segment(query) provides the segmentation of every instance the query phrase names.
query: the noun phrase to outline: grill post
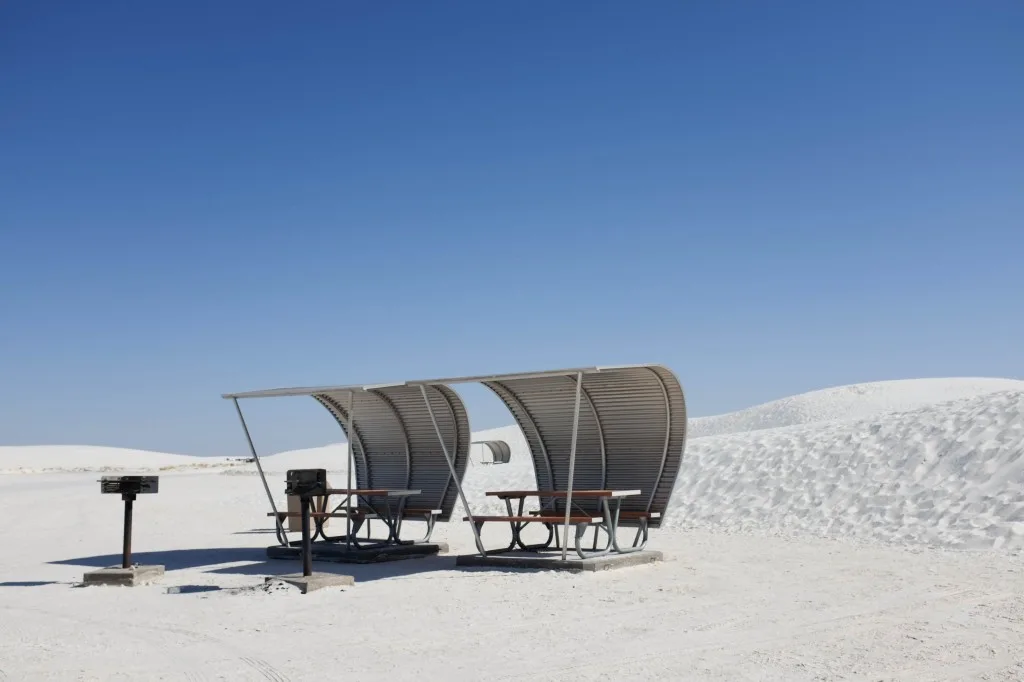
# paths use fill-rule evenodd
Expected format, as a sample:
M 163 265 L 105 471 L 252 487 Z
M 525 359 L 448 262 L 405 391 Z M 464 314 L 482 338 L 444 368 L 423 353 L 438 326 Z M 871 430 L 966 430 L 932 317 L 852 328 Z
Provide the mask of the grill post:
M 325 469 L 298 469 L 286 471 L 285 494 L 290 497 L 298 497 L 300 505 L 301 531 L 301 553 L 302 573 L 280 576 L 276 578 L 285 582 L 299 587 L 303 594 L 332 585 L 352 585 L 355 579 L 350 576 L 336 575 L 329 573 L 314 573 L 312 569 L 312 539 L 311 520 L 314 497 L 328 495 L 328 489 Z M 268 577 L 268 583 L 275 578 Z M 322 532 L 318 527 L 317 536 Z
M 312 575 L 311 541 L 310 536 L 310 512 L 311 498 L 304 495 L 300 497 L 301 513 L 302 555 L 303 576 L 308 577 Z
M 132 563 L 132 526 L 133 504 L 136 497 L 135 493 L 125 493 L 121 496 L 125 503 L 123 537 L 123 547 L 122 568 L 127 569 L 131 567 Z
M 87 572 L 83 581 L 85 585 L 116 585 L 131 586 L 153 582 L 163 576 L 165 567 L 161 565 L 138 565 L 134 563 L 132 551 L 133 515 L 134 502 L 140 494 L 156 494 L 159 489 L 159 476 L 126 475 L 124 476 L 103 476 L 100 480 L 101 494 L 119 494 L 124 504 L 122 556 L 120 566 L 113 566 Z
M 298 497 L 300 505 L 301 529 L 301 547 L 302 577 L 307 578 L 313 575 L 312 569 L 311 510 L 314 496 L 327 495 L 326 469 L 300 469 L 287 471 L 286 476 L 285 495 Z

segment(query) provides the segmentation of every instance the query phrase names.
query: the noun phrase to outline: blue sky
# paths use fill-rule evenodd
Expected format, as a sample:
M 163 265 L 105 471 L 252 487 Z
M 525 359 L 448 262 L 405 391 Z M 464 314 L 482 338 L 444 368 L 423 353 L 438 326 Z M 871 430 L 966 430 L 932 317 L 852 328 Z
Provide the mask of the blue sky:
M 709 2 L 579 3 L 181 1 L 161 3 L 6 2 L 0 5 L 0 444 L 87 443 L 200 454 L 243 455 L 246 445 L 224 392 L 287 385 L 363 382 L 599 364 L 663 362 L 679 373 L 693 415 L 715 414 L 806 390 L 851 382 L 931 376 L 1024 376 L 1024 224 L 1024 5 L 1018 2 L 715 3 Z M 309 399 L 249 402 L 257 444 L 265 451 L 322 444 L 339 438 L 332 420 Z M 467 392 L 475 429 L 512 421 L 483 390 Z

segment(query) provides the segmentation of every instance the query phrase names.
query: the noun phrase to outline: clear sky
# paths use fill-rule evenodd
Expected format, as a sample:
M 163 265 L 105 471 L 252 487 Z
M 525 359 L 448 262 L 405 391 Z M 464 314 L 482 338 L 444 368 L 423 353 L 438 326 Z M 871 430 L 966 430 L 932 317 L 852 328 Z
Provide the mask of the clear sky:
M 1016 0 L 863 2 L 286 2 L 245 1 L 101 2 L 0 3 L 0 444 L 99 444 L 198 454 L 243 455 L 246 446 L 226 392 L 286 385 L 346 383 L 601 364 L 662 362 L 679 374 L 693 415 L 716 414 L 806 390 L 853 382 L 932 376 L 1024 377 L 1024 4 Z M 327 413 L 309 399 L 249 401 L 257 443 L 264 452 L 336 441 L 340 435 Z M 467 392 L 474 429 L 512 422 L 494 398 Z

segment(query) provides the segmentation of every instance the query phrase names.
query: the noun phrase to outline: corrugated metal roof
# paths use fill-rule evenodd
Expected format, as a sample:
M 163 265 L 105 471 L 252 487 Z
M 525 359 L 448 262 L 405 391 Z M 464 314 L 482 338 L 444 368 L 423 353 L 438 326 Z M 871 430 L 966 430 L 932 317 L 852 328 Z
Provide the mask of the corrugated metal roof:
M 358 487 L 423 489 L 420 495 L 408 501 L 411 507 L 441 508 L 443 521 L 449 519 L 458 494 L 419 387 L 425 387 L 461 483 L 469 457 L 470 428 L 465 406 L 449 384 L 479 382 L 489 387 L 505 403 L 524 434 L 530 450 L 539 491 L 567 489 L 577 375 L 583 380 L 573 489 L 641 489 L 642 495 L 624 499 L 622 510 L 665 513 L 678 475 L 686 443 L 687 418 L 684 391 L 673 371 L 661 365 L 650 364 L 566 369 L 351 386 L 287 388 L 228 394 L 224 398 L 244 398 L 311 395 L 334 415 L 344 431 L 347 420 L 345 409 L 351 394 L 355 416 L 355 432 L 352 437 Z M 653 527 L 660 526 L 661 518 L 650 521 Z
M 418 489 L 422 492 L 407 501 L 409 508 L 442 509 L 441 520 L 449 520 L 455 505 L 457 493 L 445 456 L 419 387 L 399 384 L 365 390 L 336 389 L 314 394 L 314 398 L 331 412 L 347 436 L 347 406 L 351 395 L 354 415 L 352 445 L 355 462 L 354 473 L 357 487 L 367 489 Z M 461 482 L 468 464 L 470 437 L 468 414 L 459 396 L 446 386 L 427 387 L 430 403 Z
M 651 365 L 622 365 L 616 366 L 577 368 L 485 375 L 468 376 L 422 380 L 415 380 L 378 384 L 360 384 L 331 386 L 279 388 L 233 393 L 223 394 L 224 399 L 294 396 L 308 396 L 324 393 L 354 391 L 363 391 L 393 386 L 446 385 L 461 383 L 482 383 L 486 381 L 498 381 L 506 379 L 521 379 L 573 375 L 580 373 L 588 374 L 639 367 L 645 367 Z
M 490 459 L 489 463 L 509 463 L 511 458 L 511 449 L 507 442 L 503 440 L 489 440 L 485 441 L 477 441 L 470 444 L 476 444 L 483 445 L 487 450 L 490 455 Z
M 655 512 L 664 515 L 678 475 L 685 447 L 687 418 L 684 393 L 678 379 L 668 368 L 656 364 L 603 369 L 583 376 L 573 489 L 641 489 L 642 495 L 623 499 L 621 510 Z M 509 408 L 524 434 L 533 458 L 538 490 L 562 491 L 567 490 L 577 376 L 563 374 L 508 378 L 482 382 L 497 394 Z M 545 500 L 560 511 L 564 511 L 564 501 Z M 661 518 L 650 521 L 653 527 L 660 525 Z M 572 502 L 585 507 L 583 501 L 577 498 Z

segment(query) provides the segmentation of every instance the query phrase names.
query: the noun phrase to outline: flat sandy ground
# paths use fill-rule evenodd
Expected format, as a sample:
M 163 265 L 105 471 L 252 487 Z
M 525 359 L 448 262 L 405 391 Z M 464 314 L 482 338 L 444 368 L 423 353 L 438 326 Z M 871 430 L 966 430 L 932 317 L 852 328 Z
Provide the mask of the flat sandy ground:
M 318 564 L 317 568 L 355 575 L 357 586 L 302 595 L 290 589 L 262 589 L 263 576 L 295 570 L 292 562 L 267 561 L 263 549 L 272 541 L 260 481 L 252 476 L 205 473 L 162 476 L 160 494 L 140 498 L 136 505 L 135 550 L 139 563 L 165 563 L 168 572 L 159 585 L 135 588 L 75 587 L 85 570 L 119 562 L 122 504 L 117 496 L 99 495 L 98 474 L 0 475 L 0 515 L 5 519 L 0 557 L 0 680 L 446 680 L 1024 680 L 1024 559 L 989 551 L 968 553 L 904 549 L 827 540 L 725 534 L 711 530 L 655 531 L 650 548 L 664 551 L 664 563 L 595 574 L 565 574 L 455 569 L 453 555 L 472 548 L 471 529 L 461 521 L 439 526 L 436 537 L 453 545 L 449 556 L 370 566 Z M 168 586 L 186 586 L 181 593 L 166 593 Z

